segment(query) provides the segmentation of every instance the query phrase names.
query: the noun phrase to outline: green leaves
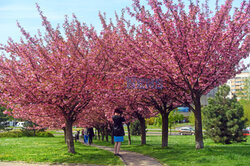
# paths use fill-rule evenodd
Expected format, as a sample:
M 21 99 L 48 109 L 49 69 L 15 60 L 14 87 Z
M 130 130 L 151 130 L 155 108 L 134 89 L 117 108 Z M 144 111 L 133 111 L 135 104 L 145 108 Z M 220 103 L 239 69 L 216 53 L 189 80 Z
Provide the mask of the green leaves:
M 219 88 L 217 93 L 216 94 L 215 98 L 210 98 L 208 101 L 209 105 L 205 107 L 204 107 L 203 111 L 204 115 L 204 123 L 206 131 L 206 135 L 216 142 L 219 143 L 217 142 L 228 144 L 234 141 L 240 142 L 245 141 L 245 136 L 242 135 L 242 129 L 244 129 L 246 120 L 242 117 L 244 116 L 243 108 L 238 101 L 234 98 L 231 99 L 227 98 L 227 94 L 228 95 L 230 90 L 229 86 L 225 85 L 224 85 Z

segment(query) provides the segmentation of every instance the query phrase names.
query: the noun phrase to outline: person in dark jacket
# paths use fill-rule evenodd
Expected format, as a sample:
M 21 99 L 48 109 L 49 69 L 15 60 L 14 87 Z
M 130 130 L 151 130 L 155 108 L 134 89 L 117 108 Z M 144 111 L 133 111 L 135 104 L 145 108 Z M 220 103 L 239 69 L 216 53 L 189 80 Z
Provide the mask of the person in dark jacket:
M 93 138 L 94 134 L 93 128 L 91 127 L 89 128 L 88 129 L 89 141 L 89 145 L 93 144 L 92 143 Z
M 114 125 L 113 132 L 115 145 L 114 146 L 114 155 L 120 156 L 119 152 L 120 150 L 121 142 L 125 141 L 124 140 L 124 136 L 125 134 L 123 126 L 123 122 L 125 122 L 124 116 L 123 118 L 122 116 L 122 112 L 123 114 L 122 110 L 117 108 L 114 112 L 114 117 L 113 115 L 112 119 L 114 123 Z

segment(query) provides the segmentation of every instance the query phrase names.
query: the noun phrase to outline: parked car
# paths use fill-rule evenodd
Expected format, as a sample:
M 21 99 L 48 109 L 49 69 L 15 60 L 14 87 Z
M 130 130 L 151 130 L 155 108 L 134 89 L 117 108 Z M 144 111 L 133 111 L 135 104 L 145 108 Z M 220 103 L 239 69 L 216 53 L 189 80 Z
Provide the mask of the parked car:
M 18 122 L 16 126 L 19 127 L 24 127 L 24 122 Z
M 245 128 L 247 129 L 243 129 L 243 135 L 250 135 L 250 127 Z
M 181 127 L 179 130 L 179 134 L 182 135 L 194 135 L 195 132 L 194 131 L 192 127 Z

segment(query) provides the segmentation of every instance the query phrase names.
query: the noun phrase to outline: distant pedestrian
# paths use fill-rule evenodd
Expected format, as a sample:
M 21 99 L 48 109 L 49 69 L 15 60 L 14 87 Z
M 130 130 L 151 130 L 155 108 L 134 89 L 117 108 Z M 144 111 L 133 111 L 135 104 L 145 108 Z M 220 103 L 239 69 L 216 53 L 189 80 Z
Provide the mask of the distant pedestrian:
M 85 128 L 84 133 L 84 143 L 87 144 L 88 144 L 88 137 L 89 139 L 88 132 L 88 128 Z
M 89 144 L 90 145 L 91 145 L 93 141 L 94 131 L 92 127 L 88 128 Z
M 125 134 L 123 126 L 123 122 L 125 122 L 125 120 L 123 116 L 122 115 L 122 110 L 117 108 L 114 112 L 114 116 L 112 117 L 114 124 L 113 132 L 115 145 L 114 146 L 114 155 L 120 156 L 119 152 L 120 152 L 121 141 L 122 143 L 124 140 L 124 136 Z
M 79 140 L 80 131 L 76 131 L 78 132 L 75 134 L 75 141 L 76 143 L 78 139 Z

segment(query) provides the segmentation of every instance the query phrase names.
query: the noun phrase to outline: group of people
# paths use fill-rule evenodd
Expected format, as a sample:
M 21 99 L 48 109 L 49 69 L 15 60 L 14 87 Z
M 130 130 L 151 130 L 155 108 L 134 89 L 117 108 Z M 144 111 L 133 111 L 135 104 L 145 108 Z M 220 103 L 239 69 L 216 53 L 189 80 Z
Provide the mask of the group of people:
M 82 133 L 81 134 L 85 144 L 87 144 L 91 145 L 93 141 L 94 133 L 94 131 L 92 127 L 88 128 L 86 128 L 82 129 Z M 77 131 L 76 135 L 75 136 L 75 141 L 79 140 L 80 131 Z
M 82 133 L 80 134 L 82 134 L 82 138 L 83 138 L 85 144 L 87 144 L 91 145 L 93 141 L 94 133 L 94 131 L 92 127 L 88 128 L 87 126 L 86 128 L 82 129 Z
M 117 108 L 114 112 L 114 117 L 113 115 L 112 119 L 114 123 L 113 133 L 115 145 L 114 146 L 114 155 L 118 156 L 122 156 L 119 154 L 120 150 L 121 142 L 125 141 L 124 140 L 124 136 L 125 134 L 123 126 L 123 122 L 125 122 L 125 118 L 122 116 L 123 112 L 122 109 Z M 94 133 L 94 131 L 92 127 L 87 127 L 83 129 L 82 130 L 81 134 L 85 144 L 91 145 L 93 141 Z M 77 131 L 75 138 L 79 140 L 79 137 L 80 131 Z

